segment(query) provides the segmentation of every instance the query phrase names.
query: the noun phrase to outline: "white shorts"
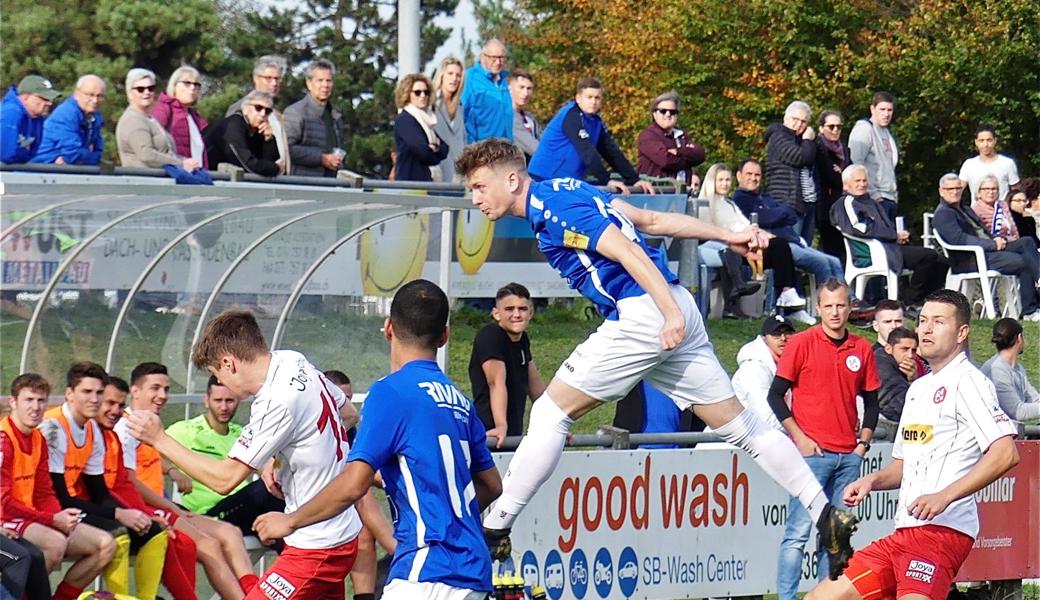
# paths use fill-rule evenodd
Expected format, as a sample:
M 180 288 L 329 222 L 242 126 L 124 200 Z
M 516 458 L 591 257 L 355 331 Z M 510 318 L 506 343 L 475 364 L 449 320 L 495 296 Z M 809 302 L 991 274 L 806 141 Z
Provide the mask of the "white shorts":
M 643 379 L 668 396 L 683 410 L 694 404 L 713 404 L 735 396 L 730 379 L 722 367 L 707 336 L 700 313 L 690 292 L 681 286 L 671 285 L 671 292 L 686 320 L 686 336 L 678 346 L 669 352 L 662 349 L 659 334 L 664 322 L 663 316 L 648 294 L 623 299 L 617 302 L 619 316 L 618 320 L 607 320 L 563 362 L 556 374 L 557 378 L 593 398 L 605 402 L 619 401 Z
M 488 592 L 457 588 L 438 582 L 412 582 L 398 579 L 394 579 L 385 586 L 382 595 L 383 600 L 485 600 L 488 596 Z

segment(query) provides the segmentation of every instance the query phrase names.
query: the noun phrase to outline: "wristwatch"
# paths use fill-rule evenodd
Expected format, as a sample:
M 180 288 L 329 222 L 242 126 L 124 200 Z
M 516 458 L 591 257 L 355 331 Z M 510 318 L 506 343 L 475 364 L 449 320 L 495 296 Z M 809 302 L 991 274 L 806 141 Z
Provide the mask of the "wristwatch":
M 860 439 L 857 445 L 861 445 L 864 447 L 865 451 L 869 451 L 871 448 L 871 442 L 867 440 L 864 440 Z

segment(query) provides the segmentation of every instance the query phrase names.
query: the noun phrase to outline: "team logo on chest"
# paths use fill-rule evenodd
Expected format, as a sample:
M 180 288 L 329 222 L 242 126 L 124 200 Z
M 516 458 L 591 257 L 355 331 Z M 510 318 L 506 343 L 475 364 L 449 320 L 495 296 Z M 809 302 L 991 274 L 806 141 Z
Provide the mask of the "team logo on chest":
M 947 390 L 945 386 L 944 386 L 937 389 L 933 397 L 933 403 L 938 404 L 942 403 L 946 399 Z
M 853 355 L 847 357 L 845 361 L 846 366 L 851 372 L 855 373 L 859 371 L 862 366 L 862 362 L 858 356 Z

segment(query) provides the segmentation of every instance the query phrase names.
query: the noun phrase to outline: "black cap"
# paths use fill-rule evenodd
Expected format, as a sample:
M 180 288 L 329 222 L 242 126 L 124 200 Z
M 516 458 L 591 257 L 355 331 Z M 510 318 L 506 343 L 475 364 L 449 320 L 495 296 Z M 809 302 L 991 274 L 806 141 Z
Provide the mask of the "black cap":
M 787 319 L 782 315 L 775 315 L 764 320 L 760 332 L 762 336 L 771 335 L 781 328 L 785 328 L 794 333 L 796 330 L 791 321 Z

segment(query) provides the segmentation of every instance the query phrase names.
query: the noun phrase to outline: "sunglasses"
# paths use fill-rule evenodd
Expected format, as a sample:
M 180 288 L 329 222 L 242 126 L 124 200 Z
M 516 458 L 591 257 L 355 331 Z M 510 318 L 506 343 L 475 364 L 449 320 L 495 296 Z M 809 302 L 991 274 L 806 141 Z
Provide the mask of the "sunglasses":
M 832 130 L 838 130 L 842 129 L 843 125 L 843 124 L 838 123 L 840 124 L 827 124 L 823 125 L 823 129 L 824 128 Z
M 186 81 L 182 80 L 182 81 L 177 82 L 182 85 L 199 89 L 203 86 L 200 82 L 189 81 Z
M 676 116 L 680 113 L 678 109 L 671 109 L 657 108 L 654 112 L 667 116 Z
M 261 112 L 265 115 L 269 115 L 273 112 L 273 108 L 264 105 L 252 104 L 251 107 L 255 110 Z
M 131 88 L 140 94 L 147 92 L 153 92 L 157 89 L 155 85 L 148 86 L 134 86 Z
M 412 90 L 412 94 L 417 97 L 424 96 L 429 96 L 431 92 L 427 89 L 418 89 L 416 90 Z

